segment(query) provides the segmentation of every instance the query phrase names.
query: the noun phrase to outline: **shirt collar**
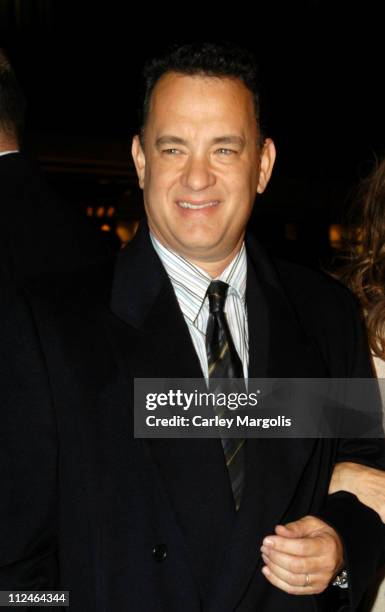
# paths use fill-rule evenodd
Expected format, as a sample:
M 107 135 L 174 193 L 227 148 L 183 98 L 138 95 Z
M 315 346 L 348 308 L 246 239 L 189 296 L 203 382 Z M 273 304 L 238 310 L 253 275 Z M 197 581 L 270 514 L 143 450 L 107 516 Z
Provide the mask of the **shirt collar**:
M 207 290 L 210 283 L 213 279 L 201 268 L 192 263 L 180 255 L 161 244 L 157 238 L 150 232 L 151 240 L 155 250 L 161 260 L 172 283 L 179 303 L 183 313 L 193 324 L 204 304 Z M 221 274 L 215 279 L 225 282 L 229 285 L 228 295 L 235 295 L 245 304 L 247 263 L 245 246 L 243 242 L 241 249 Z

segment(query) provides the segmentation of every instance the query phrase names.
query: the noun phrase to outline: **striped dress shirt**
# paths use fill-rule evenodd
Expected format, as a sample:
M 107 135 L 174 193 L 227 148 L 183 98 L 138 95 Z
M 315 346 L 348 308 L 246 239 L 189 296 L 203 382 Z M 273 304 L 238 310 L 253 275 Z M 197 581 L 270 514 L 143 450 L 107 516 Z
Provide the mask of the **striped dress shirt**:
M 208 365 L 206 349 L 206 332 L 209 314 L 209 303 L 206 293 L 211 280 L 221 280 L 229 285 L 226 301 L 224 309 L 235 346 L 243 365 L 244 376 L 247 380 L 248 372 L 248 331 L 246 301 L 246 279 L 247 267 L 246 252 L 244 243 L 236 256 L 219 277 L 213 279 L 202 269 L 163 245 L 150 233 L 153 246 L 163 265 L 171 281 L 180 307 L 189 330 L 204 376 L 208 379 Z

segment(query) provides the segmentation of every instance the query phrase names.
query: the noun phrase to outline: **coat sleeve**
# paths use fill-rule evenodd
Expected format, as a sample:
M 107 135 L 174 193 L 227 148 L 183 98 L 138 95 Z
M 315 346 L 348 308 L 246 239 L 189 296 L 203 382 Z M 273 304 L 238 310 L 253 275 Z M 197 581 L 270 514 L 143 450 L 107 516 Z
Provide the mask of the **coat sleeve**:
M 0 375 L 1 379 L 0 394 L 0 481 L 1 485 L 0 502 L 0 590 L 53 590 L 57 582 L 56 530 L 57 516 L 57 444 L 56 427 L 48 380 L 33 321 L 26 300 L 3 287 L 0 293 Z
M 385 526 L 377 513 L 360 502 L 356 496 L 344 491 L 340 491 L 328 497 L 324 507 L 318 516 L 332 526 L 339 534 L 344 545 L 345 561 L 349 576 L 349 589 L 348 593 L 351 609 L 356 610 L 368 585 L 374 577 L 379 566 L 384 562 L 385 542 Z M 340 328 L 345 351 L 344 356 L 337 365 L 339 371 L 335 375 L 350 378 L 369 378 L 373 377 L 366 334 L 356 305 L 349 295 L 343 295 L 345 315 Z M 352 461 L 385 470 L 385 443 L 383 438 L 365 438 L 355 439 L 338 439 L 336 450 L 335 462 Z M 348 363 L 345 373 L 341 367 L 342 360 Z M 381 407 L 379 402 L 378 418 L 381 423 Z

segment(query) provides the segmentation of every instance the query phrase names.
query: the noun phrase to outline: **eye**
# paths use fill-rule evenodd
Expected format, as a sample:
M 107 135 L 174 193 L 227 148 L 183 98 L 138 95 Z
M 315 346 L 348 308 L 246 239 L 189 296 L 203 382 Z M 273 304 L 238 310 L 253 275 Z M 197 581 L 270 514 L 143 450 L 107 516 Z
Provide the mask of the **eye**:
M 162 154 L 163 153 L 167 155 L 177 155 L 181 154 L 181 151 L 179 149 L 173 148 L 170 148 L 162 150 Z
M 217 150 L 217 152 L 224 156 L 229 156 L 233 154 L 236 154 L 236 152 L 237 151 L 226 148 L 221 148 Z

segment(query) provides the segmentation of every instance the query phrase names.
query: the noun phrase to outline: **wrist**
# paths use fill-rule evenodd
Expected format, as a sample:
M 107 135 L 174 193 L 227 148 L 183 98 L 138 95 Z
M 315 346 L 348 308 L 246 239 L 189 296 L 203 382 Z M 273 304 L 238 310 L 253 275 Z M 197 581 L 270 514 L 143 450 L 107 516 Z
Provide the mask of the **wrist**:
M 335 464 L 333 472 L 329 489 L 329 494 L 335 493 L 335 492 L 343 490 L 351 493 L 355 493 L 356 468 L 357 468 L 356 464 L 349 462 L 343 462 Z

